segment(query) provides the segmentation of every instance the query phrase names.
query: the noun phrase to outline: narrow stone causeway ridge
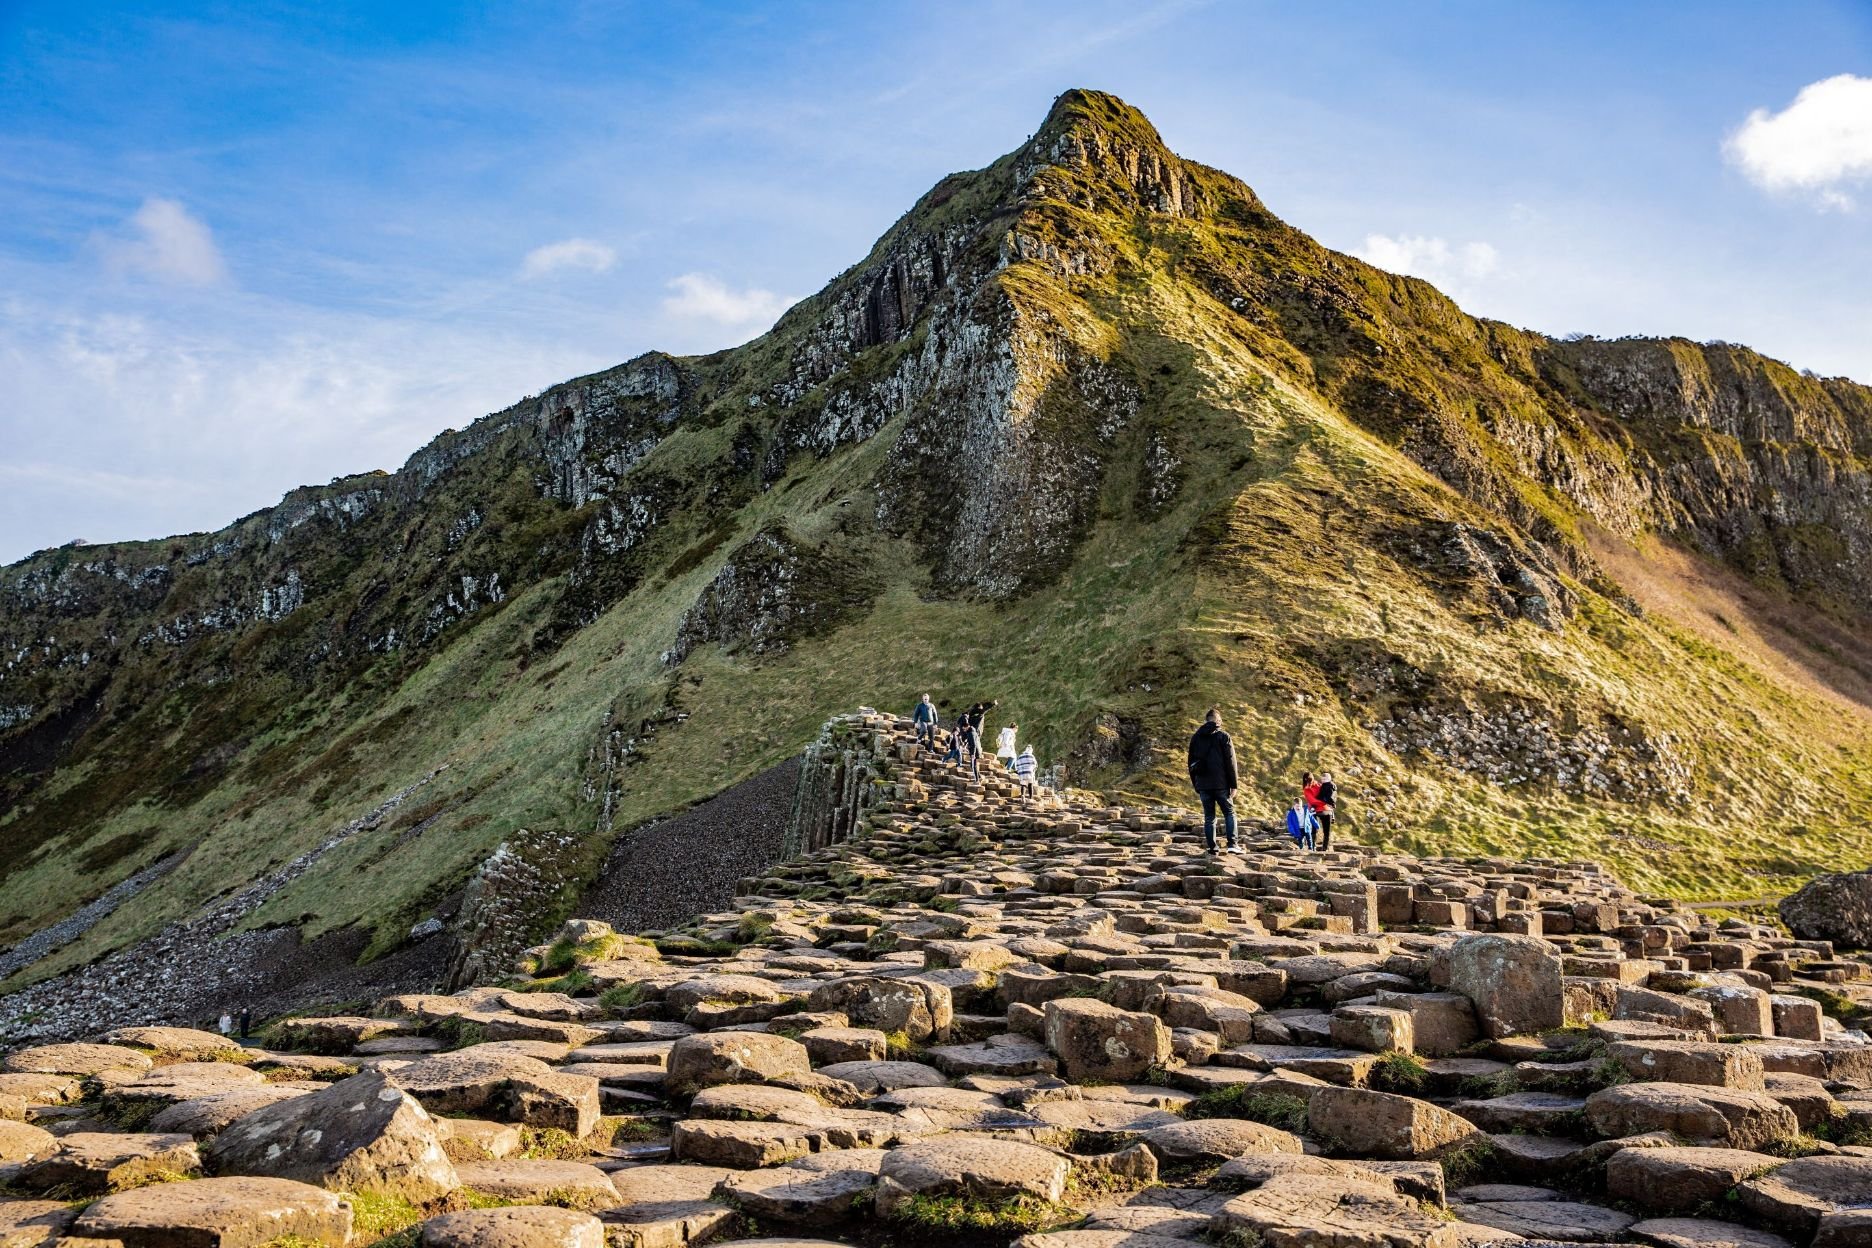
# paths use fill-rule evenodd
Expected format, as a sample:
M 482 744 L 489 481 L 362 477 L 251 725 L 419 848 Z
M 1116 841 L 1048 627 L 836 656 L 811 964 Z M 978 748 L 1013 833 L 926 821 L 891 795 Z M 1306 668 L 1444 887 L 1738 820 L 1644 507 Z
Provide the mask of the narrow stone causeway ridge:
M 0 1091 L 0 1247 L 344 1248 L 375 1243 L 432 1248 L 669 1248 L 725 1244 L 1021 1244 L 1028 1248 L 1391 1248 L 1571 1244 L 1835 1248 L 1872 1244 L 1872 1041 L 1855 1025 L 1872 1008 L 1872 963 L 1731 919 L 1720 924 L 1630 891 L 1592 862 L 1416 859 L 1357 847 L 1310 855 L 1262 829 L 1236 854 L 1206 855 L 1187 812 L 1107 808 L 1051 791 L 1026 800 L 998 773 L 974 781 L 918 754 L 905 719 L 866 710 L 834 722 L 839 784 L 819 783 L 804 853 L 740 884 L 734 908 L 646 937 L 575 919 L 497 985 L 381 999 L 367 1014 L 279 1019 L 256 1048 L 183 1027 L 135 1026 L 6 1054 Z

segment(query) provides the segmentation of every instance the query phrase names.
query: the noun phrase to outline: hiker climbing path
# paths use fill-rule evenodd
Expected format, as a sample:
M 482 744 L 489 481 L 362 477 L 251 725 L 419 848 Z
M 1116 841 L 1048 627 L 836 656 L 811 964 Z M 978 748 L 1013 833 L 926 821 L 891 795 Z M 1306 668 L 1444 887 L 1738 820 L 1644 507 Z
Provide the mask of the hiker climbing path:
M 989 767 L 979 783 L 916 754 L 908 720 L 868 712 L 837 721 L 844 736 L 869 739 L 862 785 L 839 787 L 835 839 L 740 884 L 736 905 L 647 939 L 576 919 L 502 985 L 381 999 L 370 1016 L 284 1019 L 255 1051 L 185 1028 L 137 1027 L 8 1054 L 0 1084 L 0 1133 L 10 1203 L 0 1203 L 0 1243 L 39 1244 L 74 1235 L 142 1247 L 293 1243 L 670 1248 L 713 1242 L 1022 1242 L 1030 1248 L 1191 1248 L 1202 1243 L 1280 1248 L 1442 1248 L 1523 1242 L 1827 1248 L 1872 1244 L 1872 1044 L 1851 1023 L 1872 1007 L 1872 965 L 1829 948 L 1634 895 L 1593 863 L 1423 860 L 1353 846 L 1310 856 L 1251 828 L 1245 854 L 1204 856 L 1188 813 L 1099 807 L 1048 792 L 1028 802 Z

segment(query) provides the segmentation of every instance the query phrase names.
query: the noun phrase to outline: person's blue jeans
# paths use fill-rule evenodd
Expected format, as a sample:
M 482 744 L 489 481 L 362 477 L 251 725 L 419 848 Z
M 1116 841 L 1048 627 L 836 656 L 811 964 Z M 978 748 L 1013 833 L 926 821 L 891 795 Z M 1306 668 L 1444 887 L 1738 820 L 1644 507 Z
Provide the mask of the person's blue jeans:
M 1219 807 L 1224 816 L 1225 832 L 1228 847 L 1233 848 L 1237 846 L 1237 821 L 1231 794 L 1225 790 L 1198 790 L 1204 813 L 1204 837 L 1206 849 L 1213 852 L 1217 847 L 1214 833 L 1216 813 Z

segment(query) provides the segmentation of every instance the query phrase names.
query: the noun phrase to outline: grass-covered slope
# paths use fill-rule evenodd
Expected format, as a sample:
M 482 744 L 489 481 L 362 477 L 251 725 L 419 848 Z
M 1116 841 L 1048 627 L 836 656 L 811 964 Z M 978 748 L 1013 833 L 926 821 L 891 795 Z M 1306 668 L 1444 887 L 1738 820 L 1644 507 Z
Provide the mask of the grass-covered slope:
M 709 794 L 797 750 L 828 715 L 859 703 L 904 707 L 925 688 L 950 702 L 992 696 L 1076 782 L 1140 798 L 1180 798 L 1182 738 L 1205 704 L 1225 707 L 1245 766 L 1246 807 L 1272 815 L 1307 765 L 1338 772 L 1350 836 L 1423 850 L 1606 858 L 1632 884 L 1691 897 L 1754 897 L 1872 856 L 1872 661 L 1865 652 L 1872 405 L 1862 387 L 1804 377 L 1742 349 L 1672 342 L 1562 343 L 1467 316 L 1434 289 L 1331 252 L 1277 219 L 1235 178 L 1174 158 L 1140 114 L 1108 96 L 1070 92 L 1028 145 L 984 170 L 943 179 L 861 262 L 745 348 L 682 361 L 655 355 L 557 388 L 437 441 L 400 470 L 308 489 L 215 535 L 44 552 L 0 573 L 0 943 L 25 936 L 167 854 L 175 869 L 25 974 L 38 977 L 133 940 L 315 847 L 394 793 L 447 765 L 392 817 L 334 846 L 247 921 L 370 929 L 386 949 L 522 828 L 550 852 L 565 902 L 620 830 Z

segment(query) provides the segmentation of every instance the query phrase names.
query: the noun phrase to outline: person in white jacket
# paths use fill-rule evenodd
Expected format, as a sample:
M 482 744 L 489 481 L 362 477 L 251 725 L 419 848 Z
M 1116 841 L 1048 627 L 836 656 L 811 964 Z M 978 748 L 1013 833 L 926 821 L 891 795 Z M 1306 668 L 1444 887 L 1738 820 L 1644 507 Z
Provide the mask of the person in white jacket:
M 1010 771 L 1014 769 L 1014 764 L 1017 753 L 1017 725 L 1011 722 L 998 733 L 996 755 Z

